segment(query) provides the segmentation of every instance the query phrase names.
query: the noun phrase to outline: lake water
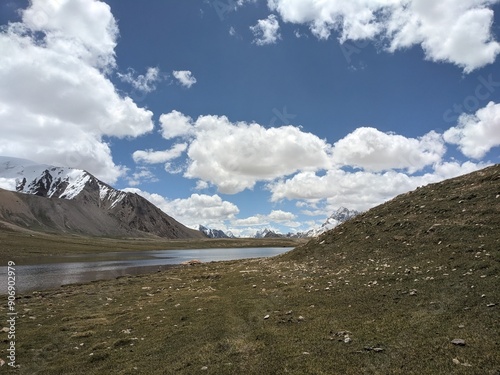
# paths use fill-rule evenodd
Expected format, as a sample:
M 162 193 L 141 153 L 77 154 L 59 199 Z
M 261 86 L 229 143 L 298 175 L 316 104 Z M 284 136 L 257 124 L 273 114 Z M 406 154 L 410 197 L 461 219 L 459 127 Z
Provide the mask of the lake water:
M 111 279 L 121 276 L 134 275 L 155 272 L 192 259 L 196 259 L 205 262 L 267 257 L 274 256 L 293 249 L 288 247 L 277 247 L 273 248 L 224 248 L 177 250 L 163 250 L 132 252 L 112 252 L 93 254 L 70 255 L 59 257 L 52 263 L 48 263 L 45 257 L 29 264 L 15 264 L 16 293 L 22 293 L 57 288 L 62 285 L 87 282 L 104 279 Z M 1 266 L 0 271 L 0 294 L 7 294 L 7 266 Z

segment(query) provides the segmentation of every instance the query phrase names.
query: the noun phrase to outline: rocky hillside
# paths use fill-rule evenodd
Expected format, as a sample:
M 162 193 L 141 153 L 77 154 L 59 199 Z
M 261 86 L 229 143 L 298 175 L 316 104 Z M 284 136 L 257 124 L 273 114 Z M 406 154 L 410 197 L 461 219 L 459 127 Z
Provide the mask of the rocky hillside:
M 98 236 L 131 236 L 152 235 L 169 238 L 204 238 L 203 233 L 186 227 L 137 194 L 119 191 L 99 180 L 88 172 L 81 170 L 44 165 L 21 159 L 0 157 L 0 176 L 5 184 L 10 183 L 18 192 L 2 190 L 0 194 L 0 220 L 15 226 L 37 230 Z
M 427 250 L 436 253 L 473 253 L 489 248 L 497 253 L 500 248 L 500 165 L 495 165 L 473 173 L 438 183 L 425 186 L 399 196 L 358 216 L 310 241 L 305 245 L 293 251 L 288 256 L 296 258 L 313 256 L 324 260 L 337 262 L 339 256 L 346 262 L 353 263 L 369 255 L 378 258 L 383 256 L 398 257 L 425 255 Z

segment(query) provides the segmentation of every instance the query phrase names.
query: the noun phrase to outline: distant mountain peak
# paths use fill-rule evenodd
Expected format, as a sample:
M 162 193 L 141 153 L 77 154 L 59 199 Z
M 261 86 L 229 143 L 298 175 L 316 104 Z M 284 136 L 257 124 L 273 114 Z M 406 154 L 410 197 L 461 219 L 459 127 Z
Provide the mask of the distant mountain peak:
M 209 238 L 233 238 L 235 237 L 231 232 L 227 232 L 227 233 L 221 230 L 208 228 L 202 225 L 199 225 L 199 231 L 203 233 Z
M 332 213 L 332 215 L 318 228 L 312 229 L 307 232 L 307 237 L 314 237 L 318 236 L 327 231 L 332 229 L 346 221 L 354 217 L 360 213 L 359 211 L 355 210 L 351 210 L 342 206 Z
M 31 223 L 40 222 L 42 227 L 67 231 L 70 226 L 73 230 L 85 234 L 85 228 L 90 228 L 88 233 L 106 235 L 111 233 L 115 235 L 129 235 L 135 233 L 150 234 L 170 238 L 179 238 L 202 237 L 201 233 L 186 227 L 169 216 L 144 198 L 136 194 L 120 191 L 101 181 L 88 172 L 83 170 L 39 164 L 23 159 L 4 157 L 0 157 L 0 178 L 3 182 L 8 181 L 7 185 L 15 188 L 17 192 L 27 195 L 33 195 L 49 200 L 58 198 L 76 202 L 68 206 L 74 212 L 45 212 L 44 215 L 51 218 L 48 223 L 42 223 L 45 219 L 38 217 L 40 210 L 35 207 L 27 215 L 32 217 Z M 106 217 L 102 220 L 115 228 L 101 228 L 91 224 L 92 216 Z M 52 206 L 46 202 L 30 200 L 30 205 L 42 205 L 46 211 Z M 71 220 L 79 222 L 70 225 Z

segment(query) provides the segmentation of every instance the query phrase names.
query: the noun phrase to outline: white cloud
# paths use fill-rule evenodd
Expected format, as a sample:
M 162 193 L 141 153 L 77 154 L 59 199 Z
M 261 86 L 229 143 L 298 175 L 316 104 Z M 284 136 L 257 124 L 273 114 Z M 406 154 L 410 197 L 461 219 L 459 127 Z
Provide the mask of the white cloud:
M 132 156 L 136 163 L 141 162 L 151 164 L 164 163 L 170 160 L 177 159 L 187 148 L 187 143 L 180 143 L 174 145 L 171 149 L 163 151 L 143 150 L 139 150 L 134 152 Z
M 16 191 L 16 179 L 14 178 L 8 178 L 0 177 L 0 189 L 3 189 L 12 191 Z
M 232 36 L 235 36 L 236 35 L 236 31 L 234 27 L 232 25 L 229 30 L 229 34 Z
M 150 170 L 144 167 L 140 167 L 136 169 L 136 170 L 132 175 L 127 178 L 127 180 L 130 186 L 137 186 L 145 182 L 155 182 L 159 181 L 155 174 Z
M 235 219 L 231 221 L 231 226 L 242 227 L 252 227 L 257 226 L 261 227 L 268 226 L 272 224 L 279 224 L 290 227 L 296 227 L 301 225 L 293 221 L 298 217 L 291 212 L 287 212 L 280 210 L 273 210 L 267 215 L 260 214 L 252 216 L 242 219 Z
M 492 148 L 500 145 L 500 104 L 496 104 L 491 101 L 487 106 L 477 111 L 475 115 L 462 115 L 459 119 L 459 123 L 457 127 L 452 127 L 444 133 L 444 139 L 449 143 L 456 144 L 464 155 L 472 158 L 479 159 L 485 156 L 488 151 Z
M 270 44 L 275 44 L 281 37 L 279 33 L 279 23 L 277 19 L 276 15 L 271 14 L 265 19 L 258 20 L 256 25 L 250 27 L 250 29 L 255 36 L 254 43 L 260 46 Z
M 117 73 L 118 77 L 124 82 L 129 83 L 135 89 L 141 92 L 149 93 L 156 89 L 156 83 L 162 79 L 159 68 L 155 67 L 149 67 L 144 75 L 138 75 L 137 77 L 135 71 L 131 68 L 128 69 L 127 73 L 123 74 L 121 73 Z
M 274 221 L 275 222 L 285 222 L 290 221 L 296 219 L 296 215 L 290 212 L 286 212 L 281 210 L 273 210 L 268 216 L 270 220 Z
M 232 225 L 237 226 L 258 226 L 265 225 L 269 223 L 268 219 L 264 216 L 250 216 L 250 217 L 242 219 L 237 219 L 232 221 Z
M 221 223 L 224 221 L 233 219 L 239 212 L 238 208 L 235 204 L 223 200 L 219 195 L 192 194 L 189 198 L 169 200 L 158 194 L 153 194 L 134 188 L 128 188 L 123 190 L 141 195 L 166 213 L 185 225 L 192 227 L 196 227 L 200 224 L 205 225 L 209 225 L 212 223 Z
M 470 72 L 483 66 L 492 63 L 500 52 L 500 44 L 494 40 L 491 30 L 493 19 L 493 10 L 488 8 L 499 0 L 476 0 L 468 1 L 446 0 L 439 1 L 431 0 L 359 0 L 343 1 L 291 0 L 267 0 L 270 10 L 278 12 L 284 22 L 309 25 L 312 33 L 319 38 L 328 39 L 332 31 L 339 31 L 339 42 L 343 43 L 348 40 L 379 40 L 387 44 L 387 50 L 392 52 L 418 45 L 422 47 L 428 60 L 449 62 L 462 67 L 465 72 Z
M 397 195 L 427 184 L 464 174 L 486 167 L 487 164 L 467 162 L 460 164 L 456 162 L 446 162 L 436 164 L 432 173 L 428 173 L 420 176 L 410 176 L 404 173 L 393 171 L 377 173 L 363 171 L 349 172 L 339 169 L 328 170 L 325 175 L 318 175 L 313 172 L 305 172 L 299 173 L 288 179 L 277 181 L 267 186 L 272 193 L 272 201 L 287 199 L 311 200 L 315 206 L 319 200 L 326 200 L 328 207 L 325 214 L 334 209 L 342 206 L 362 211 L 380 204 Z M 313 215 L 321 213 L 316 210 Z
M 192 74 L 191 71 L 187 70 L 182 70 L 184 71 L 173 71 L 173 75 L 179 82 L 182 86 L 189 88 L 198 81 L 196 79 Z
M 118 34 L 116 23 L 106 3 L 90 0 L 68 0 L 50 1 L 34 0 L 28 9 L 21 14 L 23 22 L 10 24 L 0 32 L 0 49 L 6 58 L 0 58 L 0 122 L 2 126 L 2 136 L 0 140 L 0 154 L 31 159 L 44 163 L 85 169 L 109 183 L 114 183 L 127 169 L 114 163 L 109 146 L 102 140 L 102 136 L 134 137 L 153 130 L 152 112 L 140 108 L 128 97 L 120 97 L 106 74 L 115 68 L 114 48 Z
M 217 186 L 220 192 L 232 194 L 251 188 L 260 180 L 271 180 L 278 177 L 294 173 L 299 170 L 315 170 L 328 167 L 330 163 L 330 146 L 325 141 L 310 133 L 302 132 L 299 128 L 292 126 L 286 126 L 266 129 L 260 125 L 241 122 L 232 124 L 225 116 L 201 116 L 195 121 L 175 111 L 161 116 L 160 121 L 163 127 L 163 133 L 166 138 L 171 138 L 175 135 L 180 136 L 191 135 L 188 150 L 189 163 L 184 177 L 197 178 Z
M 118 28 L 109 6 L 105 2 L 86 0 L 33 0 L 28 8 L 22 12 L 22 24 L 12 25 L 19 30 L 41 32 L 45 34 L 44 42 L 48 50 L 53 51 L 61 56 L 66 54 L 76 58 L 91 66 L 106 69 L 115 65 L 115 57 L 114 50 L 118 33 Z
M 162 131 L 162 136 L 166 139 L 171 139 L 177 137 L 188 136 L 194 134 L 194 129 L 192 125 L 192 118 L 175 110 L 167 114 L 162 114 L 159 119 L 161 125 Z
M 406 169 L 411 173 L 440 161 L 446 150 L 441 135 L 432 131 L 419 139 L 407 138 L 401 135 L 384 133 L 374 128 L 366 127 L 361 127 L 356 130 L 334 144 L 333 153 L 334 162 L 340 165 L 359 167 L 371 171 L 381 171 L 393 169 Z

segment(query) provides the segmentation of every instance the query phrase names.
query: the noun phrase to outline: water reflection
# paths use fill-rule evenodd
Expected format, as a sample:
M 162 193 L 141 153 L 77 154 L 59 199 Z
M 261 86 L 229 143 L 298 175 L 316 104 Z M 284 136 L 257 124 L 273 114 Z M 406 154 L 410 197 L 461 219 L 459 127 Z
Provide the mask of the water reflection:
M 58 258 L 58 263 L 46 263 L 46 260 L 22 265 L 18 264 L 14 267 L 16 272 L 16 293 L 22 293 L 37 290 L 53 289 L 68 284 L 89 282 L 96 280 L 115 278 L 121 276 L 142 274 L 157 271 L 188 260 L 195 259 L 205 262 L 274 256 L 291 250 L 291 248 L 278 247 L 280 248 L 224 248 L 181 250 L 167 250 L 136 252 L 112 252 L 96 254 L 70 255 Z M 0 267 L 0 294 L 7 294 L 7 266 Z

